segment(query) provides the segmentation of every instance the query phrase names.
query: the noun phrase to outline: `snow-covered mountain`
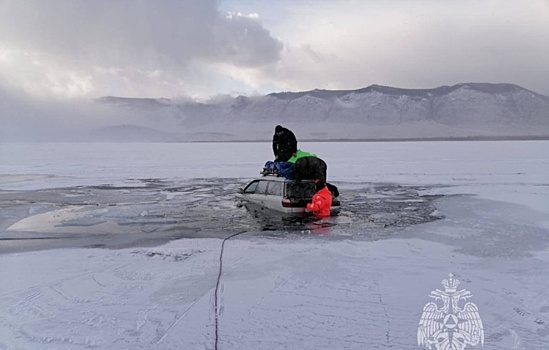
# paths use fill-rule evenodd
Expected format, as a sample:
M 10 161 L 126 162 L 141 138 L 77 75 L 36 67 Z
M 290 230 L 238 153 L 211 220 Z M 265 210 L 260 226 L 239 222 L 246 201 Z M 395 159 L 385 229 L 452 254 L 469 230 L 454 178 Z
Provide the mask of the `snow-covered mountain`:
M 115 106 L 121 111 L 135 116 L 135 126 L 139 126 L 139 139 L 146 141 L 239 141 L 270 140 L 275 125 L 280 124 L 293 130 L 299 140 L 357 140 L 459 138 L 530 138 L 549 137 L 549 98 L 513 84 L 465 83 L 429 89 L 404 89 L 374 85 L 359 90 L 320 90 L 274 93 L 264 96 L 227 98 L 208 103 L 180 102 L 163 99 L 140 99 L 109 97 L 98 98 L 97 103 Z M 103 129 L 104 136 L 115 141 L 135 140 L 129 126 Z

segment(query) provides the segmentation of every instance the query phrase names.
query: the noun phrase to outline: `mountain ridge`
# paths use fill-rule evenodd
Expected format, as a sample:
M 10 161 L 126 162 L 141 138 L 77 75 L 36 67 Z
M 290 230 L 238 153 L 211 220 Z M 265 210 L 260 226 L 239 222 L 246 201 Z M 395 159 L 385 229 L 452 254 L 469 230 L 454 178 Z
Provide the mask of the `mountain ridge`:
M 454 91 L 462 87 L 469 87 L 476 90 L 487 93 L 502 93 L 514 91 L 521 89 L 543 97 L 549 99 L 548 97 L 526 89 L 514 84 L 504 83 L 490 84 L 492 83 L 462 83 L 449 86 L 440 86 L 435 88 L 421 89 L 409 89 L 393 87 L 375 84 L 366 87 L 353 90 L 331 90 L 317 89 L 299 92 L 289 92 L 271 93 L 267 95 L 283 99 L 290 97 L 297 98 L 305 95 L 309 95 L 325 99 L 326 95 L 331 97 L 335 96 L 340 97 L 353 93 L 363 93 L 378 92 L 386 94 L 399 95 L 420 96 L 429 97 L 432 95 L 436 95 L 440 96 Z
M 531 91 L 514 84 L 502 83 L 461 83 L 450 86 L 442 86 L 430 89 L 407 89 L 377 85 L 354 90 L 315 90 L 296 92 L 279 92 L 261 96 L 226 98 L 206 102 L 180 101 L 165 99 L 103 97 L 95 101 L 121 109 L 129 109 L 135 114 L 141 112 L 140 126 L 171 134 L 170 140 L 189 141 L 228 141 L 270 139 L 274 125 L 282 124 L 297 132 L 301 139 L 330 139 L 347 140 L 461 138 L 481 137 L 488 138 L 535 138 L 549 136 L 549 97 Z

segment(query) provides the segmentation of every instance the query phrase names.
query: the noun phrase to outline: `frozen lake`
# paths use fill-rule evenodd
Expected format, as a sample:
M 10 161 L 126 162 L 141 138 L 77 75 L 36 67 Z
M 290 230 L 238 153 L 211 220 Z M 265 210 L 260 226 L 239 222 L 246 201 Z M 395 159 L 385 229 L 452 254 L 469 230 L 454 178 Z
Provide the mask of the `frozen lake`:
M 272 157 L 269 143 L 121 144 L 50 143 L 0 144 L 0 281 L 0 349 L 160 348 L 213 349 L 217 341 L 219 349 L 387 348 L 418 349 L 417 326 L 431 290 L 444 289 L 440 283 L 452 272 L 472 294 L 484 325 L 484 349 L 544 349 L 549 337 L 549 141 L 488 142 L 299 143 L 301 149 L 315 153 L 328 163 L 328 181 L 338 186 L 342 194 L 342 212 L 326 230 L 302 223 L 286 222 L 275 216 L 256 217 L 235 204 L 234 191 L 256 176 L 264 163 Z M 221 239 L 238 232 L 244 232 L 226 242 L 221 282 L 217 284 Z
M 105 144 L 99 143 L 1 144 L 3 165 L 0 177 L 0 197 L 4 209 L 0 217 L 0 229 L 7 229 L 2 238 L 6 243 L 0 252 L 59 247 L 103 247 L 120 248 L 138 245 L 159 245 L 171 239 L 197 237 L 224 237 L 228 233 L 240 231 L 270 231 L 268 235 L 309 233 L 312 228 L 334 236 L 351 236 L 367 239 L 389 238 L 396 228 L 427 222 L 443 217 L 432 203 L 436 195 L 453 193 L 457 188 L 474 185 L 490 192 L 495 184 L 510 185 L 509 180 L 518 176 L 524 182 L 541 183 L 538 155 L 543 155 L 544 142 L 399 142 L 395 143 L 301 143 L 301 148 L 316 153 L 328 162 L 328 180 L 341 187 L 342 213 L 331 220 L 329 228 L 307 225 L 300 221 L 288 220 L 270 212 L 250 213 L 238 206 L 234 196 L 237 190 L 258 174 L 265 161 L 270 159 L 270 143 Z
M 133 179 L 174 179 L 227 178 L 250 179 L 258 175 L 265 161 L 272 160 L 272 152 L 270 143 L 205 143 L 159 144 L 141 143 L 137 144 L 119 143 L 54 143 L 44 144 L 22 143 L 12 144 L 0 143 L 0 157 L 2 164 L 0 171 L 0 189 L 26 189 L 60 187 L 75 185 L 122 184 Z M 512 141 L 480 142 L 430 142 L 298 143 L 301 149 L 315 153 L 327 162 L 329 179 L 333 182 L 390 182 L 412 184 L 430 184 L 459 185 L 475 183 L 508 183 L 518 175 L 527 184 L 546 180 L 545 174 L 549 145 L 548 141 Z

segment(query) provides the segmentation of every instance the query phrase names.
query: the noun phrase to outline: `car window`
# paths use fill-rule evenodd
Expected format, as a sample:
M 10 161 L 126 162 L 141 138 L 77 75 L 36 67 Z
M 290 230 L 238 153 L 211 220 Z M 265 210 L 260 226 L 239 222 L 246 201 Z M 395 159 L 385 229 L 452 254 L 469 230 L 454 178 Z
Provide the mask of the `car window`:
M 258 185 L 259 181 L 255 181 L 251 183 L 244 189 L 244 193 L 255 193 L 256 189 Z
M 280 182 L 273 181 L 269 183 L 267 189 L 267 194 L 270 195 L 282 196 L 283 192 L 283 184 L 284 183 Z
M 298 183 L 286 183 L 286 196 L 293 199 L 308 199 L 312 198 L 315 192 L 315 187 L 314 183 L 308 182 L 302 182 Z
M 255 191 L 256 194 L 265 194 L 267 193 L 267 189 L 268 181 L 259 181 L 259 182 Z

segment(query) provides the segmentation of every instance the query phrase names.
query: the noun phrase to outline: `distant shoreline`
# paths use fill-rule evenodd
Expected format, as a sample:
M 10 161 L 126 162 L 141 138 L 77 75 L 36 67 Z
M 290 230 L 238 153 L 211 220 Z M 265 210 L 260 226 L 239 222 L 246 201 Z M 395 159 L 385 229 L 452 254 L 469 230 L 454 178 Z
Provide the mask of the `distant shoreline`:
M 549 140 L 549 135 L 545 136 L 483 136 L 461 137 L 443 137 L 421 138 L 388 138 L 368 139 L 342 138 L 326 139 L 304 138 L 297 140 L 300 142 L 384 142 L 426 142 L 479 141 L 545 141 Z M 149 141 L 127 140 L 106 140 L 96 141 L 92 140 L 64 141 L 25 140 L 17 141 L 0 141 L 0 144 L 6 143 L 260 143 L 271 142 L 271 139 L 265 139 L 263 140 L 221 140 L 173 141 Z
M 432 141 L 530 141 L 549 140 L 549 135 L 547 136 L 497 136 L 459 137 L 444 137 L 422 138 L 397 138 L 399 139 L 391 138 L 369 139 L 299 139 L 298 142 L 419 142 L 423 141 L 427 142 Z M 229 140 L 225 141 L 221 140 L 213 141 L 181 141 L 167 142 L 170 143 L 252 143 L 257 142 L 261 143 L 266 142 L 270 142 L 273 140 L 267 139 L 263 140 Z

